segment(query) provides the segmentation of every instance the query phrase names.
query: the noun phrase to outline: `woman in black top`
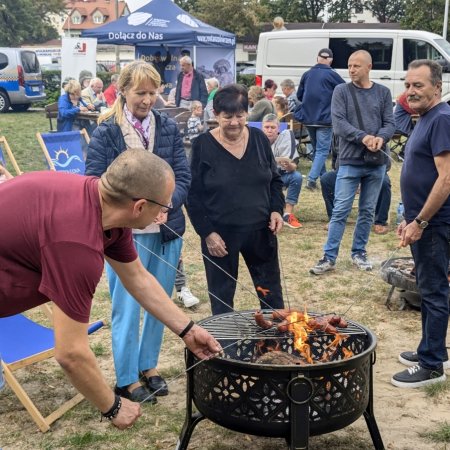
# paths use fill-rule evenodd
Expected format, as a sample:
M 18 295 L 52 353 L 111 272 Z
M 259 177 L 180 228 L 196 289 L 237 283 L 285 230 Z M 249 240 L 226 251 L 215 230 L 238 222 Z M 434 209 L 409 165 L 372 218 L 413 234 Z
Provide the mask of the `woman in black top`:
M 261 304 L 261 308 L 283 308 L 276 234 L 283 226 L 282 214 L 284 205 L 281 180 L 268 140 L 261 130 L 246 126 L 248 100 L 247 91 L 243 86 L 234 84 L 218 90 L 214 98 L 213 107 L 219 126 L 212 131 L 202 134 L 193 141 L 191 169 L 192 179 L 187 208 L 192 224 L 202 240 L 202 251 L 213 263 L 204 258 L 208 287 L 213 315 L 232 311 L 239 263 L 239 253 L 243 256 L 255 286 Z

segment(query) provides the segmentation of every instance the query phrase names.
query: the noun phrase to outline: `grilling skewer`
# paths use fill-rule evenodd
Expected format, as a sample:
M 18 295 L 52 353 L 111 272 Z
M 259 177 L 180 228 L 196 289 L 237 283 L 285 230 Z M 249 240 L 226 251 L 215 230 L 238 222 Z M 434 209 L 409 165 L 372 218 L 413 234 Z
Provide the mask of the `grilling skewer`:
M 258 299 L 262 303 L 268 307 L 272 312 L 276 311 L 275 309 L 261 298 L 258 297 L 255 293 L 229 274 L 207 256 L 200 252 L 202 256 L 232 279 L 242 288 Z M 199 360 L 185 370 L 168 381 L 167 384 L 171 384 L 174 382 L 188 371 L 194 368 L 206 360 Z M 272 339 L 276 336 L 267 336 L 267 330 L 262 330 L 261 332 L 253 334 L 253 338 L 268 338 Z M 227 349 L 238 344 L 244 338 L 248 339 L 250 336 L 240 336 L 237 340 L 222 348 L 222 352 Z M 234 310 L 233 311 L 245 320 L 253 325 L 252 319 L 247 317 L 238 311 Z M 394 256 L 400 249 L 398 246 L 385 262 L 384 267 Z M 177 233 L 165 224 L 161 224 L 164 226 L 178 237 L 184 242 L 187 242 Z M 360 298 L 357 298 L 347 309 L 342 315 L 345 315 L 356 302 Z M 143 403 L 159 391 L 155 391 L 143 400 L 141 403 Z M 137 243 L 154 255 L 161 259 L 161 258 L 149 249 L 139 243 Z M 208 294 L 212 295 L 224 304 L 226 304 L 224 301 L 208 291 Z M 167 262 L 163 261 L 177 271 L 179 270 Z M 313 317 L 320 317 L 327 314 L 322 314 L 320 315 L 316 315 Z M 357 334 L 362 334 L 361 331 L 357 331 Z M 350 333 L 346 332 L 346 334 L 356 334 L 352 332 Z M 370 282 L 366 287 L 370 286 Z M 236 335 L 232 337 L 236 339 Z

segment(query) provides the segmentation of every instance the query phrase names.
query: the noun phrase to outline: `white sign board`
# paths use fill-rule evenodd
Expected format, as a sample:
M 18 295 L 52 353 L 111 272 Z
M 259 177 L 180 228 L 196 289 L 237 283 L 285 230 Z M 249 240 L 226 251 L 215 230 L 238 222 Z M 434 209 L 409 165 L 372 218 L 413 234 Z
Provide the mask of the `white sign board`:
M 93 38 L 68 38 L 62 37 L 62 64 L 61 77 L 62 81 L 69 77 L 79 80 L 79 75 L 82 70 L 90 71 L 95 77 L 96 73 L 96 55 L 97 39 Z

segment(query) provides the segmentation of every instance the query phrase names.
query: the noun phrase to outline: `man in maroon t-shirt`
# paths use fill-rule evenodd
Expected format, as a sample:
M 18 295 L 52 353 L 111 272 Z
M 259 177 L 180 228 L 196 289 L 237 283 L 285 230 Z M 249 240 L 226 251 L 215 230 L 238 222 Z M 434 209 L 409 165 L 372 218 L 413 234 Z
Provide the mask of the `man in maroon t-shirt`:
M 130 427 L 141 414 L 140 405 L 115 395 L 102 376 L 88 343 L 87 330 L 92 299 L 101 276 L 105 257 L 114 269 L 127 289 L 142 306 L 183 339 L 187 347 L 201 358 L 207 358 L 220 351 L 220 345 L 206 330 L 194 324 L 169 298 L 157 281 L 142 265 L 137 256 L 132 240 L 131 228 L 144 228 L 154 220 L 161 210 L 168 208 L 175 185 L 173 172 L 168 164 L 157 156 L 142 150 L 126 150 L 112 163 L 101 179 L 54 172 L 36 172 L 23 175 L 0 185 L 0 211 L 7 211 L 0 221 L 0 318 L 16 314 L 52 300 L 55 341 L 55 357 L 77 389 L 120 429 Z

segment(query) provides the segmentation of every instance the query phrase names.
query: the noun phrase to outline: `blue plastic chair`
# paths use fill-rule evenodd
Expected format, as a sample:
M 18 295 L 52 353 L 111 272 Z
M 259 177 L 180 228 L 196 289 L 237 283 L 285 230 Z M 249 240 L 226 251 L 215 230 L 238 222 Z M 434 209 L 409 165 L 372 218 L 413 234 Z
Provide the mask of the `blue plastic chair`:
M 79 393 L 62 405 L 48 416 L 44 417 L 25 391 L 13 373 L 16 370 L 54 356 L 54 333 L 52 328 L 45 327 L 22 315 L 18 314 L 10 317 L 0 318 L 0 347 L 1 363 L 4 373 L 5 380 L 29 413 L 42 432 L 50 430 L 50 425 L 70 409 L 82 401 L 84 397 Z M 103 321 L 97 321 L 89 326 L 88 334 L 93 333 L 104 325 Z

